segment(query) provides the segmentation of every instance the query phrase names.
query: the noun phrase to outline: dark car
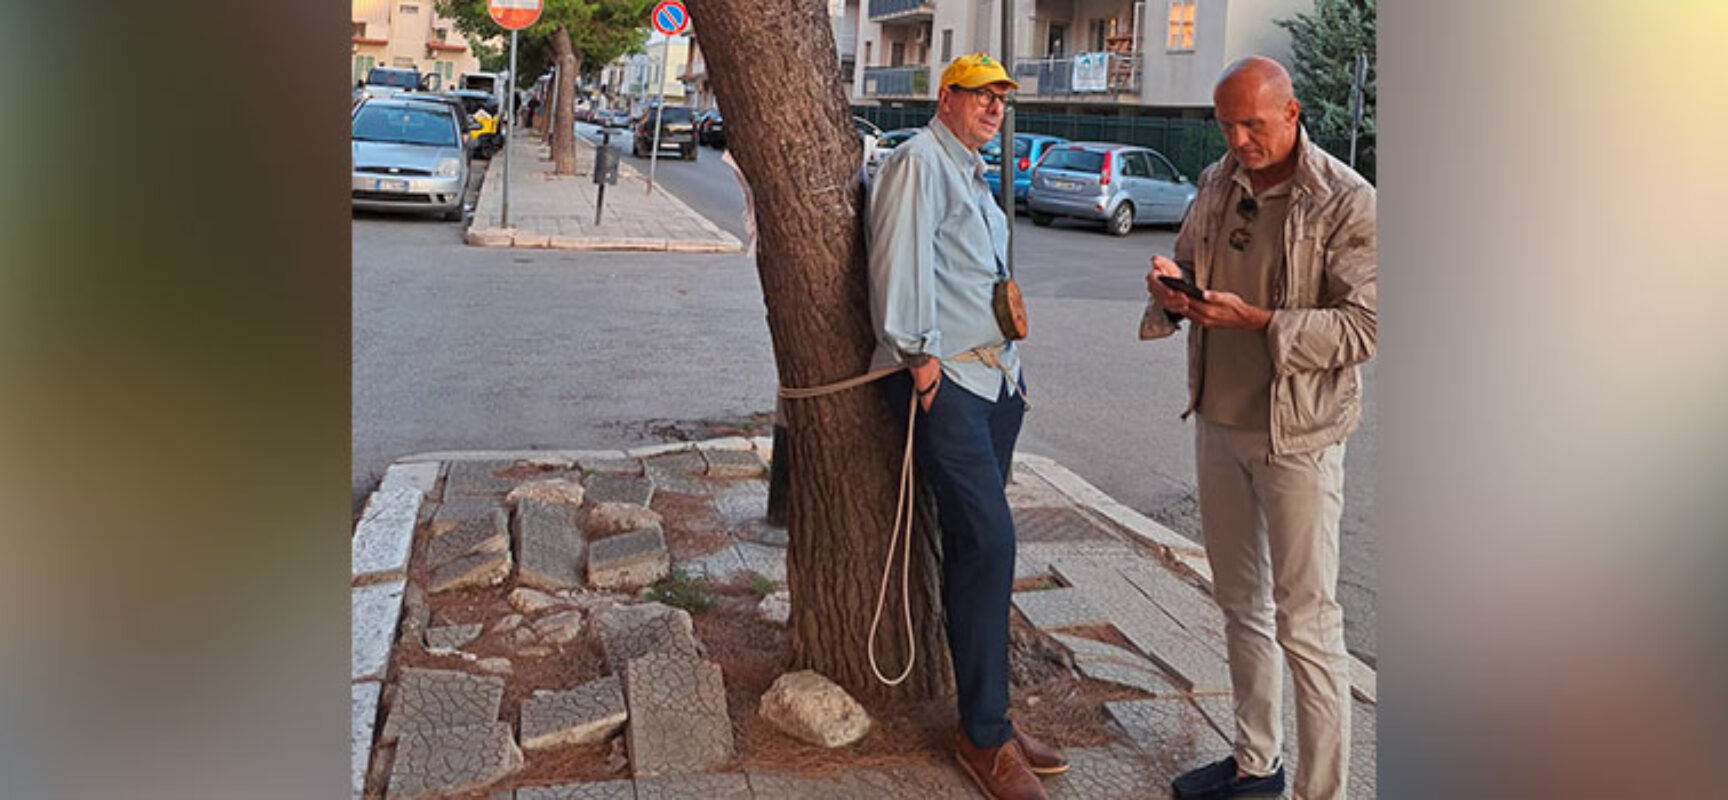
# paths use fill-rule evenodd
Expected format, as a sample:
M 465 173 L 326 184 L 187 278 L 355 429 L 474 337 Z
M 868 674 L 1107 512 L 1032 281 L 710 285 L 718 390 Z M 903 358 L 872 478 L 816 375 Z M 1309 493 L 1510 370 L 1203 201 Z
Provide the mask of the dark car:
M 697 160 L 697 145 L 693 110 L 684 106 L 662 106 L 646 108 L 641 118 L 633 127 L 632 151 L 636 157 L 648 157 L 657 144 L 660 149 L 676 149 L 684 160 Z M 656 139 L 656 120 L 659 124 L 659 133 Z
M 698 139 L 700 144 L 707 145 L 722 149 L 726 148 L 726 137 L 723 119 L 718 109 L 711 109 L 704 112 L 698 122 Z

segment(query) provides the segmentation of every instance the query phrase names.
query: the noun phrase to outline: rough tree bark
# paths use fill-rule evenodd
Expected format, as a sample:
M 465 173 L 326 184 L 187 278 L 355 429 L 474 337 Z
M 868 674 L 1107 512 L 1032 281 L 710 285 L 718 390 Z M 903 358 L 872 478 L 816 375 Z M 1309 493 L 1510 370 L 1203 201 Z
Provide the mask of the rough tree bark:
M 560 25 L 553 37 L 555 60 L 558 68 L 556 85 L 554 89 L 556 101 L 549 123 L 552 127 L 550 144 L 554 163 L 554 175 L 575 175 L 576 163 L 574 136 L 574 80 L 578 72 L 579 63 L 568 30 Z
M 873 347 L 862 224 L 861 142 L 849 115 L 825 3 L 818 0 L 687 0 L 720 108 L 727 122 L 728 146 L 752 188 L 759 240 L 757 260 L 780 382 L 786 387 L 813 387 L 866 373 Z M 911 602 L 918 664 L 906 682 L 890 689 L 873 678 L 866 655 L 867 635 L 892 525 L 905 432 L 904 412 L 890 414 L 876 384 L 818 398 L 783 401 L 790 464 L 788 580 L 793 602 L 789 628 L 792 668 L 814 668 L 862 698 L 930 699 L 951 692 L 952 675 L 939 608 L 936 527 L 928 502 L 920 502 L 915 520 Z M 896 676 L 905 664 L 905 626 L 899 600 L 898 565 L 878 639 L 878 659 L 885 675 Z

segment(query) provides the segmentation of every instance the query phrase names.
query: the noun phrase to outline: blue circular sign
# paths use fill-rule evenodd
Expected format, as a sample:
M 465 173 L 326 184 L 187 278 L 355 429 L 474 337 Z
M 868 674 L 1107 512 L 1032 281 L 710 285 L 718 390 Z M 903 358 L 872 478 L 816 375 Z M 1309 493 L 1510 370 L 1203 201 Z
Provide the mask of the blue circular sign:
M 657 31 L 667 36 L 675 35 L 683 31 L 688 23 L 688 15 L 684 5 L 676 0 L 665 0 L 656 6 L 652 14 L 652 22 Z

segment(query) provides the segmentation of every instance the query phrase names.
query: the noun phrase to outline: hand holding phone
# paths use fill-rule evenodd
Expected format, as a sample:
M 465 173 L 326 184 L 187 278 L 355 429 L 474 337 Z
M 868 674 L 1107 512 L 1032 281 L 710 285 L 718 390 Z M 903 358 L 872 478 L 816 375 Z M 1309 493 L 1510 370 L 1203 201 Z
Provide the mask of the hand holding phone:
M 1179 291 L 1193 299 L 1203 301 L 1205 300 L 1205 291 L 1182 277 L 1160 275 L 1156 278 L 1168 288 Z

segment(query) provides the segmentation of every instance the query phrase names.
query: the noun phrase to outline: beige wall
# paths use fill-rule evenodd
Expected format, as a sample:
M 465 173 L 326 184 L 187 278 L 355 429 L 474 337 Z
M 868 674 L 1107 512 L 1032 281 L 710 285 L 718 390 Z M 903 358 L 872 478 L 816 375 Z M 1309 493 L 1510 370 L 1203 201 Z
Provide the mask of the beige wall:
M 410 66 L 418 68 L 423 74 L 437 73 L 439 62 L 449 62 L 447 89 L 463 73 L 480 71 L 479 62 L 468 43 L 452 22 L 436 15 L 433 0 L 352 0 L 351 20 L 365 23 L 364 38 L 387 40 L 385 45 L 353 43 L 351 50 L 351 71 L 362 56 L 370 57 L 380 66 Z M 436 40 L 436 28 L 446 28 L 445 43 L 463 47 L 461 52 L 438 50 L 428 52 L 427 43 Z

